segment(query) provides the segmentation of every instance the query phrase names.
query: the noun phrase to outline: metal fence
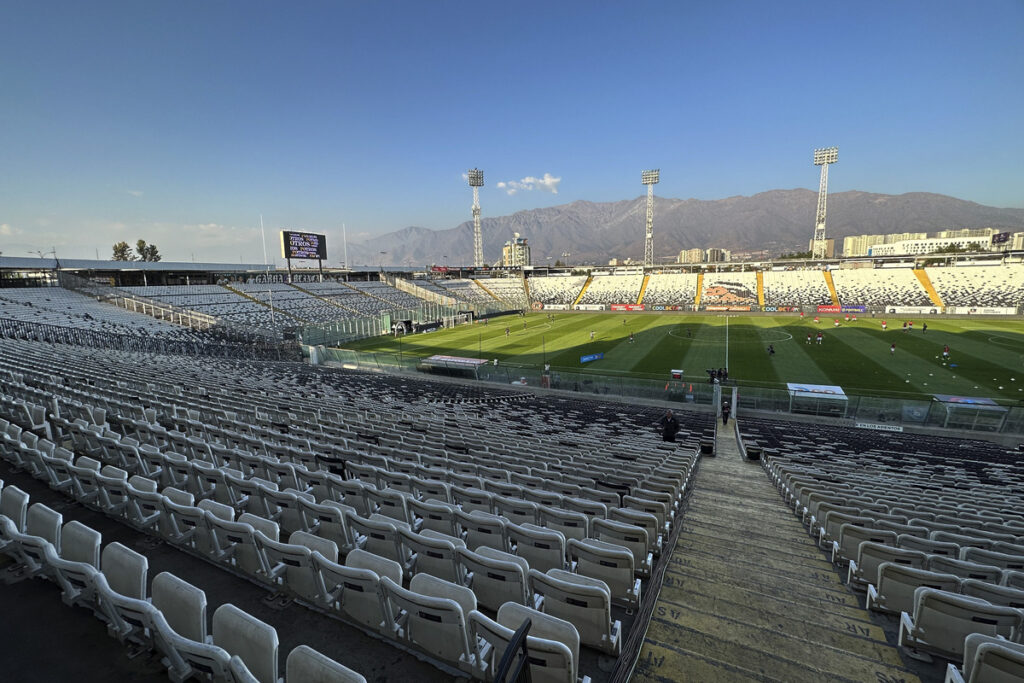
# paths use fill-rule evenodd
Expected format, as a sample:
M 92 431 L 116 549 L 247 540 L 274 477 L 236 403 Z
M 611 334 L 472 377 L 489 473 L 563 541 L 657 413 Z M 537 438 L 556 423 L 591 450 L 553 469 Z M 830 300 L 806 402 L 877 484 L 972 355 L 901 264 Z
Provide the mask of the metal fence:
M 717 406 L 716 385 L 690 379 L 666 381 L 553 368 L 546 372 L 537 367 L 504 362 L 483 364 L 475 367 L 460 363 L 433 363 L 428 368 L 419 357 L 403 356 L 397 353 L 365 352 L 333 348 L 318 348 L 317 357 L 320 362 L 333 362 L 345 368 L 403 374 L 440 375 L 497 385 L 521 385 L 587 394 L 646 399 L 682 404 Z M 996 406 L 961 405 L 916 398 L 890 398 L 866 395 L 847 395 L 843 401 L 820 399 L 795 400 L 788 390 L 755 386 L 729 380 L 726 388 L 735 390 L 736 408 L 769 412 L 799 414 L 849 419 L 882 429 L 908 426 L 931 427 L 977 432 L 1024 434 L 1024 404 L 1009 405 L 1005 400 Z

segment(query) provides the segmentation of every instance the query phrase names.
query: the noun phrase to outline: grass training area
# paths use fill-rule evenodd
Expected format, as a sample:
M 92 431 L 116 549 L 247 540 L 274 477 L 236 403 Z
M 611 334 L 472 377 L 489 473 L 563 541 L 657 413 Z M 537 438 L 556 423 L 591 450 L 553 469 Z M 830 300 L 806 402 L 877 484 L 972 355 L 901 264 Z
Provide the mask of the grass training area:
M 1024 321 L 933 317 L 914 320 L 913 331 L 902 332 L 903 318 L 887 317 L 888 330 L 882 331 L 882 318 L 860 314 L 859 320 L 834 324 L 835 315 L 824 314 L 817 325 L 811 316 L 786 315 L 603 313 L 561 311 L 551 321 L 546 312 L 498 318 L 491 321 L 398 338 L 383 336 L 345 345 L 352 350 L 403 354 L 405 358 L 440 354 L 491 359 L 538 368 L 546 362 L 555 370 L 590 371 L 603 374 L 665 379 L 673 368 L 684 370 L 687 381 L 707 382 L 706 369 L 728 367 L 729 379 L 748 385 L 781 388 L 788 382 L 839 385 L 848 393 L 916 398 L 937 393 L 992 398 L 1005 402 L 1024 401 Z M 605 358 L 581 365 L 580 356 L 603 353 Z M 949 361 L 943 364 L 942 351 L 947 344 L 950 349 Z M 815 339 L 819 330 L 824 335 L 820 346 Z

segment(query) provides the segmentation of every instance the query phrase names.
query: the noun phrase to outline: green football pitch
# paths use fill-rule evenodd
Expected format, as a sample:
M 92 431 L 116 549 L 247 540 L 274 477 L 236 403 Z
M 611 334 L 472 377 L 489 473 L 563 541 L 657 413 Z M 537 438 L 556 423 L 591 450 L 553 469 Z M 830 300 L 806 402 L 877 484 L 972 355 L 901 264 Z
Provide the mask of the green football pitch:
M 546 363 L 556 369 L 667 380 L 672 369 L 682 369 L 690 382 L 707 382 L 706 369 L 728 367 L 730 380 L 754 386 L 783 387 L 788 382 L 839 385 L 848 393 L 914 398 L 936 393 L 994 398 L 1015 403 L 1024 400 L 1024 321 L 952 318 L 915 319 L 912 331 L 902 332 L 903 318 L 887 317 L 888 330 L 881 330 L 882 318 L 860 315 L 857 322 L 842 320 L 836 328 L 833 315 L 822 315 L 820 324 L 793 314 L 774 316 L 686 314 L 556 312 L 550 320 L 547 313 L 500 317 L 488 322 L 402 337 L 378 337 L 345 345 L 354 350 L 402 354 L 405 359 L 439 354 L 490 359 L 508 364 L 539 367 Z M 581 356 L 601 353 L 604 359 L 581 364 Z M 943 346 L 950 346 L 950 359 L 943 363 Z M 820 345 L 813 339 L 820 330 L 824 336 Z

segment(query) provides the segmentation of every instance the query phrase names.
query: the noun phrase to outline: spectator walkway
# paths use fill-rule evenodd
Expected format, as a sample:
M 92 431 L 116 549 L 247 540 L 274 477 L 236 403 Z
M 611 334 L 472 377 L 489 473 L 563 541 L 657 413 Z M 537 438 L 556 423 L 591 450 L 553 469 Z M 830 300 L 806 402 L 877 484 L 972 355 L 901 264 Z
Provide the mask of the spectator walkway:
M 703 459 L 678 540 L 670 558 L 661 591 L 632 681 L 784 681 L 788 682 L 861 681 L 876 683 L 913 683 L 923 680 L 906 668 L 892 638 L 859 605 L 859 598 L 846 587 L 769 481 L 759 463 L 741 458 L 732 428 L 720 429 L 716 457 Z

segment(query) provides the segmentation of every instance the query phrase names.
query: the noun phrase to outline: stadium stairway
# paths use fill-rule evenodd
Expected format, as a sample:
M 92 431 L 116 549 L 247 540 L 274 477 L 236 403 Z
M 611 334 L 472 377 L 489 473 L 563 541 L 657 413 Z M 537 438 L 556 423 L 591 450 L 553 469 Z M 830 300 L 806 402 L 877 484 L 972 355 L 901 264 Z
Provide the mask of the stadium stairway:
M 765 306 L 764 285 L 763 270 L 757 270 L 756 275 L 758 305 L 763 310 Z
M 694 305 L 694 309 L 695 311 L 699 310 L 702 294 L 703 289 L 703 285 L 704 273 L 698 273 L 698 280 L 696 290 Z
M 587 279 L 580 291 L 571 308 L 575 308 L 575 307 L 582 299 L 585 293 L 589 287 L 593 280 L 593 275 L 588 275 Z
M 840 301 L 838 297 L 831 271 L 825 270 L 823 273 L 833 305 L 838 306 L 840 305 Z
M 639 294 L 637 299 L 636 304 L 642 304 L 650 278 L 650 274 L 645 274 Z
M 292 319 L 301 323 L 308 323 L 308 321 L 304 320 L 293 314 L 276 307 L 253 296 L 239 289 L 233 287 L 227 284 L 221 286 L 237 295 L 272 311 L 276 314 Z
M 678 540 L 672 554 L 632 681 L 775 681 L 818 683 L 822 681 L 869 681 L 873 683 L 916 683 L 922 679 L 905 667 L 896 647 L 887 640 L 885 629 L 874 623 L 781 498 L 757 462 L 742 459 L 732 428 L 719 428 L 716 458 L 703 458 Z
M 498 301 L 502 300 L 496 295 L 488 288 L 478 279 L 473 279 L 473 282 L 485 292 L 493 298 Z
M 940 307 L 944 305 L 940 296 L 931 281 L 927 273 L 924 269 L 918 269 L 914 268 L 913 272 L 929 297 L 932 304 Z

